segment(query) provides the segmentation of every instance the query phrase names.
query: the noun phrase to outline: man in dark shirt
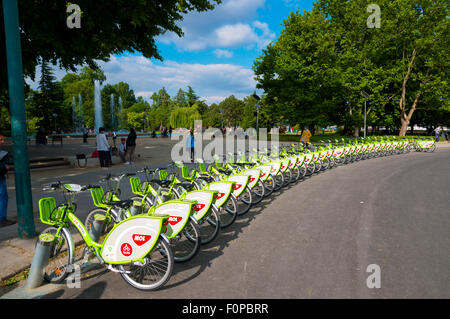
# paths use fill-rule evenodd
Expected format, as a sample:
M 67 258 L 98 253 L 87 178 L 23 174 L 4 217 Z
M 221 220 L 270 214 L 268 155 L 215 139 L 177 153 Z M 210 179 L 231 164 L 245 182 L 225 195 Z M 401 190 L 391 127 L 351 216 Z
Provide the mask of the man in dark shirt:
M 11 225 L 17 222 L 9 220 L 8 221 L 7 216 L 8 196 L 6 182 L 6 177 L 8 169 L 8 164 L 12 164 L 11 163 L 10 157 L 8 152 L 2 148 L 6 140 L 6 136 L 0 132 L 0 227 Z

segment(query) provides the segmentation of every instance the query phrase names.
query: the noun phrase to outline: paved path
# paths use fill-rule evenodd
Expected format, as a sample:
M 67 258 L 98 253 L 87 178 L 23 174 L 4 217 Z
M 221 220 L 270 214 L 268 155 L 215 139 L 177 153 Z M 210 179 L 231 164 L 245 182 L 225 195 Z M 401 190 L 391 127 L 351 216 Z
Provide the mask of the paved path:
M 450 237 L 448 232 L 450 228 L 449 207 L 450 172 L 449 168 L 450 148 L 442 148 L 433 153 L 413 153 L 363 161 L 327 171 L 281 191 L 261 203 L 227 229 L 212 243 L 206 246 L 195 259 L 184 264 L 176 264 L 173 277 L 163 289 L 153 292 L 138 291 L 125 283 L 118 274 L 102 270 L 93 271 L 81 283 L 81 288 L 68 289 L 65 285 L 53 286 L 44 298 L 181 298 L 265 298 L 450 298 Z M 368 289 L 366 282 L 370 274 L 366 267 L 377 264 L 381 271 L 381 288 Z

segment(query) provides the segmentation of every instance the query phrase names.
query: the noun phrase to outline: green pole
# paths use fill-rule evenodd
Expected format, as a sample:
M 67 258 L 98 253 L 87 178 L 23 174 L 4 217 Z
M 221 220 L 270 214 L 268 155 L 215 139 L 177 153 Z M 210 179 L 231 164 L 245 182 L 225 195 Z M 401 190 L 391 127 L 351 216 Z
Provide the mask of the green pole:
M 11 132 L 13 140 L 13 148 L 16 198 L 18 222 L 18 234 L 20 238 L 30 238 L 36 235 L 35 230 L 32 201 L 28 151 L 24 99 L 24 84 L 19 27 L 19 20 L 17 0 L 3 0 L 3 12 L 5 29 L 6 51 L 10 108 L 11 128 Z

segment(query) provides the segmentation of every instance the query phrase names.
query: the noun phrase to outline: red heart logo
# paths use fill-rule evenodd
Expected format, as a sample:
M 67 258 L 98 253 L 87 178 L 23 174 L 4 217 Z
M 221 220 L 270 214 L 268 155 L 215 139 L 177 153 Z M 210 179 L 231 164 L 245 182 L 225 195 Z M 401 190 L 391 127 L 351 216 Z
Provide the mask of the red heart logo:
M 253 177 L 251 177 L 249 181 L 250 184 L 252 182 L 256 179 Z
M 141 246 L 147 242 L 151 239 L 151 235 L 135 234 L 133 234 L 132 238 L 135 244 L 139 246 Z
M 261 174 L 261 178 L 265 176 L 267 174 L 265 172 Z
M 242 187 L 242 184 L 235 184 L 234 186 L 234 190 L 237 190 Z

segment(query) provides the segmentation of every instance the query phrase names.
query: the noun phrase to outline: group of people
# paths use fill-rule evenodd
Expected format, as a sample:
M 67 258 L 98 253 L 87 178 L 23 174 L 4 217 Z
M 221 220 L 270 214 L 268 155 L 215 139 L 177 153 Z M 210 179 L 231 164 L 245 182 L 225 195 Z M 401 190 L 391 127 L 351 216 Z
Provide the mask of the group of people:
M 135 156 L 136 141 L 137 135 L 135 129 L 131 128 L 127 138 L 121 138 L 121 141 L 119 145 L 118 153 L 123 162 L 127 165 L 134 164 Z M 96 138 L 97 150 L 101 168 L 102 167 L 110 167 L 112 164 L 112 154 L 113 146 L 109 142 L 105 133 L 105 129 L 103 127 L 99 129 L 99 133 Z M 112 135 L 114 143 L 114 147 L 116 147 L 115 140 L 117 136 L 115 132 L 113 132 Z

